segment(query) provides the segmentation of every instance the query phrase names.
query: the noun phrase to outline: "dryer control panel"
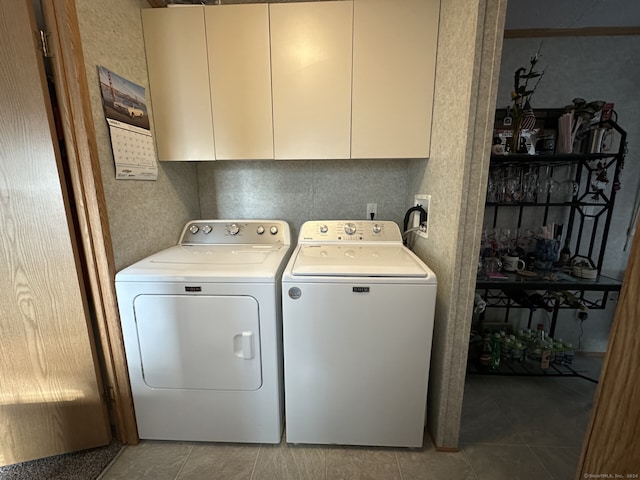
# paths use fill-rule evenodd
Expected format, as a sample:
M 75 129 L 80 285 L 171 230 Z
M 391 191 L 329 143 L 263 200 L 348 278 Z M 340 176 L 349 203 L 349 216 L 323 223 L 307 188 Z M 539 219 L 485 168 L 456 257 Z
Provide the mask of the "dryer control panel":
M 320 243 L 367 242 L 402 243 L 402 237 L 398 225 L 392 221 L 344 220 L 326 220 L 324 221 L 312 221 L 306 222 L 302 225 L 299 237 L 299 243 Z
M 194 220 L 189 222 L 184 226 L 178 245 L 221 244 L 257 245 L 263 244 L 268 245 L 291 245 L 291 237 L 289 225 L 285 221 L 279 220 Z

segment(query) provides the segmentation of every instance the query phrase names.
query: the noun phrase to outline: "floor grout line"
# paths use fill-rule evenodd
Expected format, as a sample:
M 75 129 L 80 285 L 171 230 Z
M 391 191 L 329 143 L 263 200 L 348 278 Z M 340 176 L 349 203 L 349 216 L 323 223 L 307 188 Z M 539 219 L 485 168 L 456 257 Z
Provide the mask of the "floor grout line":
M 397 467 L 400 475 L 400 480 L 404 480 L 404 478 L 401 466 L 399 461 L 397 449 L 394 453 L 395 458 Z
M 472 462 L 470 458 L 466 453 L 464 449 L 460 448 L 460 450 L 459 450 L 463 455 L 473 474 L 476 480 L 479 480 L 479 476 L 475 468 L 474 467 Z
M 548 469 L 544 463 L 529 444 L 527 446 L 529 450 L 534 456 L 539 463 L 546 472 L 550 475 L 551 479 L 555 480 L 556 478 L 554 474 Z
M 178 480 L 180 475 L 191 455 L 194 448 L 194 444 L 192 442 L 189 449 L 189 450 L 186 456 L 174 478 L 174 480 Z
M 257 451 L 253 464 L 250 477 L 249 480 L 253 480 L 256 469 L 257 464 L 260 453 L 262 448 L 262 444 L 260 444 Z

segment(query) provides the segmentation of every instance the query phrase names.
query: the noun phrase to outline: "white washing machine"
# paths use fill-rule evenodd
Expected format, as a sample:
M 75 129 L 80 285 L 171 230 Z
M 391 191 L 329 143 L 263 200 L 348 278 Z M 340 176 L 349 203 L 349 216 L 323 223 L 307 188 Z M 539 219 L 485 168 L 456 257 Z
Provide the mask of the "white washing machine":
M 144 439 L 231 442 L 280 443 L 283 425 L 281 310 L 281 276 L 291 249 L 290 229 L 286 222 L 272 220 L 199 220 L 189 222 L 184 228 L 179 244 L 152 255 L 119 272 L 116 276 L 116 287 L 139 436 Z
M 403 244 L 398 225 L 387 221 L 311 221 L 301 227 L 298 244 L 283 274 L 283 323 L 285 383 L 286 440 L 290 443 L 415 447 L 422 447 L 436 294 L 436 275 Z

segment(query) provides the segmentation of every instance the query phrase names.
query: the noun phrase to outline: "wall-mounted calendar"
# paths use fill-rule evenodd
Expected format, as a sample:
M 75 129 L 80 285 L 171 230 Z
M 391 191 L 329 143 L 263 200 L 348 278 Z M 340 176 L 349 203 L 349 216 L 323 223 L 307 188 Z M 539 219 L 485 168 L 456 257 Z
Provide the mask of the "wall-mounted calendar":
M 120 76 L 101 66 L 98 66 L 99 77 L 104 110 L 109 127 L 117 179 L 157 180 L 157 162 L 154 144 L 150 129 L 144 88 Z

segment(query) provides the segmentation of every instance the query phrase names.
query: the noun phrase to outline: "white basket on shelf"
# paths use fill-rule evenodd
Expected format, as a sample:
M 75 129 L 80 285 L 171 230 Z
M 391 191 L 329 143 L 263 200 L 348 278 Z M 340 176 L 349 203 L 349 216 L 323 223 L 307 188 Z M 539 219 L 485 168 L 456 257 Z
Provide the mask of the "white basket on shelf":
M 590 260 L 584 257 L 578 257 L 573 261 L 572 272 L 573 276 L 584 279 L 597 279 L 598 271 Z

